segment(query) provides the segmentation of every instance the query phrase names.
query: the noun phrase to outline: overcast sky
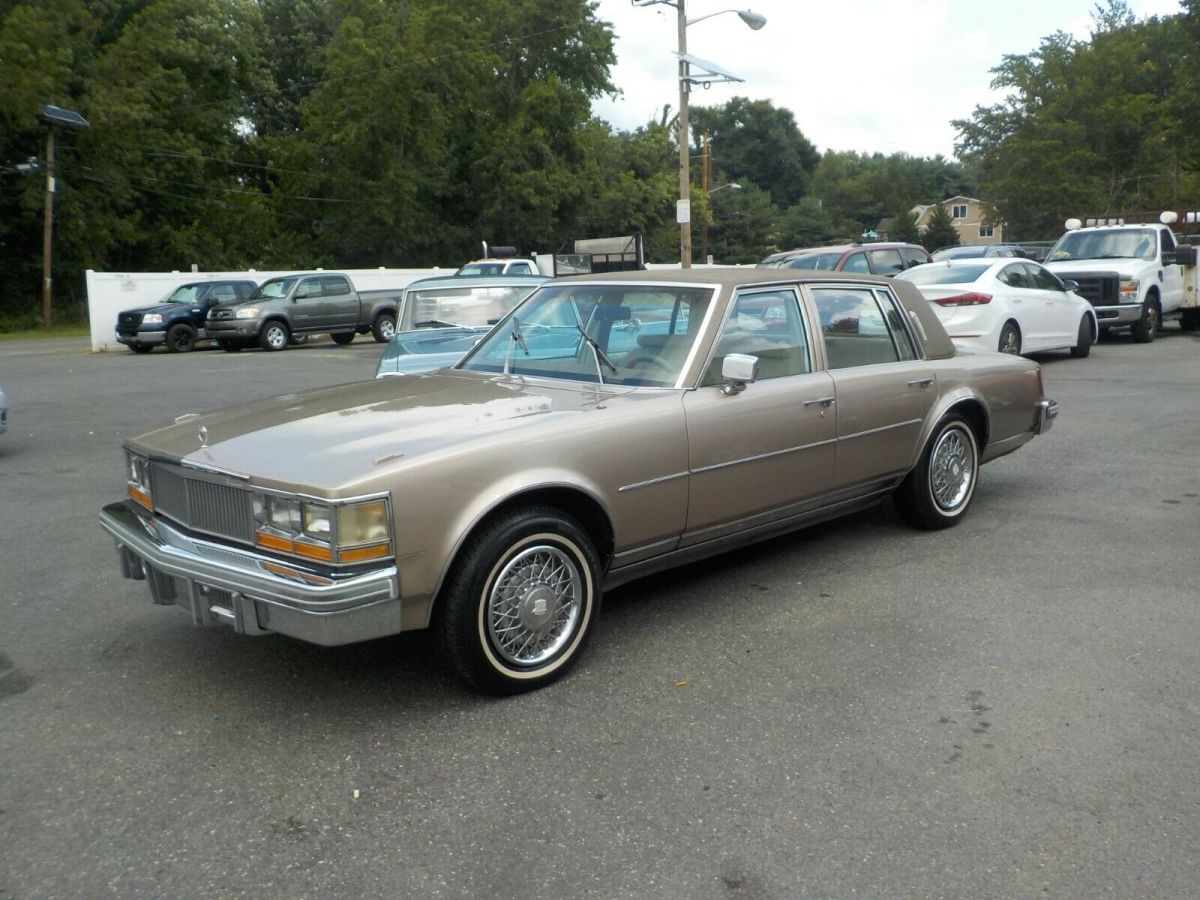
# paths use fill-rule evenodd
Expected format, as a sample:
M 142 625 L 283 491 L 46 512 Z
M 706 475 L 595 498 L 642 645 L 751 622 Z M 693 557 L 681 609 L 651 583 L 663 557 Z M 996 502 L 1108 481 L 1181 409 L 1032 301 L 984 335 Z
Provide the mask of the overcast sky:
M 1061 29 L 1085 40 L 1090 33 L 1096 0 L 743 0 L 686 0 L 689 19 L 728 8 L 751 9 L 769 18 L 765 28 L 753 32 L 732 12 L 693 24 L 687 31 L 688 51 L 744 79 L 746 83 L 695 89 L 691 105 L 717 106 L 738 95 L 767 100 L 793 112 L 801 132 L 820 149 L 952 157 L 956 133 L 949 120 L 970 117 L 975 106 L 1000 99 L 990 90 L 991 70 L 1007 54 L 1025 54 L 1036 48 L 1043 37 Z M 623 95 L 595 103 L 595 113 L 621 129 L 634 129 L 659 116 L 665 103 L 678 108 L 676 79 L 677 13 L 673 6 L 632 7 L 630 0 L 599 0 L 597 16 L 613 25 L 617 59 L 612 76 Z M 1180 11 L 1178 0 L 1128 0 L 1136 16 L 1175 14 Z

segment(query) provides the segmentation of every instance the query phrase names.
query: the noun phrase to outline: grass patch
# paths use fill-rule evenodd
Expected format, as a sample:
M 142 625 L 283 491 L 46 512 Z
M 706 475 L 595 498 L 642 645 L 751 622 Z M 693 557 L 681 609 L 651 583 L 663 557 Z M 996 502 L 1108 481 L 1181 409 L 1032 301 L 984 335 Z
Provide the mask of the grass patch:
M 4 341 L 47 338 L 84 337 L 90 335 L 90 328 L 87 324 L 71 323 L 57 324 L 48 329 L 37 327 L 28 327 L 10 330 L 0 323 L 0 341 Z

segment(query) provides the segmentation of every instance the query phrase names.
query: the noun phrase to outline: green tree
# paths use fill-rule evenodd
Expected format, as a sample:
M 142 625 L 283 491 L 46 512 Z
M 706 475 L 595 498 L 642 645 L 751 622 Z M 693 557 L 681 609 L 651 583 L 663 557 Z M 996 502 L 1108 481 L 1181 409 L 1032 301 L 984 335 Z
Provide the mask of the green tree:
M 918 243 L 921 239 L 921 234 L 917 224 L 917 215 L 910 207 L 899 210 L 893 214 L 889 235 L 890 240 L 913 243 Z
M 933 209 L 921 234 L 921 243 L 931 251 L 945 247 L 958 246 L 960 242 L 959 233 L 954 227 L 950 213 L 942 202 L 934 205 Z
M 735 97 L 721 107 L 694 107 L 690 112 L 693 135 L 708 134 L 711 140 L 714 171 L 720 174 L 722 182 L 751 182 L 767 192 L 774 203 L 782 208 L 794 203 L 807 193 L 809 179 L 820 158 L 816 149 L 799 130 L 791 111 L 775 107 L 769 100 L 750 100 L 744 97 Z

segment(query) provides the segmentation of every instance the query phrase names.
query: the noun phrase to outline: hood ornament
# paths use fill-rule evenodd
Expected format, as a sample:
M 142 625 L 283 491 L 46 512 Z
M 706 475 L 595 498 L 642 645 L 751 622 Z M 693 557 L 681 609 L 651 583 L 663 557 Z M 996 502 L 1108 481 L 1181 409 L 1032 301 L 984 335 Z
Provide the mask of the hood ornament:
M 208 444 L 208 431 L 207 427 L 203 425 L 199 427 L 197 434 L 202 448 L 207 448 Z

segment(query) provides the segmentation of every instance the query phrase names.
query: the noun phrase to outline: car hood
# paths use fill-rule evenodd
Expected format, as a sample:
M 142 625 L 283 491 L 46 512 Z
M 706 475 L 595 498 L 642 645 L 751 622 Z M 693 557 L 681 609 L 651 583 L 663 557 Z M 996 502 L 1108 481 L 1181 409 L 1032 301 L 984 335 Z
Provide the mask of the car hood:
M 1145 260 L 1130 258 L 1117 258 L 1113 259 L 1090 259 L 1067 260 L 1048 262 L 1043 265 L 1052 272 L 1061 273 L 1092 273 L 1099 274 L 1116 272 L 1122 274 L 1130 273 L 1140 269 L 1149 264 Z
M 580 416 L 614 394 L 584 385 L 534 385 L 521 379 L 444 370 L 429 374 L 354 383 L 255 401 L 207 413 L 181 415 L 175 423 L 128 440 L 127 446 L 138 452 L 243 476 L 266 486 L 330 497 L 363 485 L 391 467 L 406 465 L 419 457 L 473 441 L 486 441 L 510 431 Z
M 199 307 L 181 303 L 161 303 L 155 305 L 122 311 L 120 315 L 125 315 L 134 314 L 143 316 L 150 313 L 160 313 L 164 314 L 185 312 L 194 309 L 199 309 Z

